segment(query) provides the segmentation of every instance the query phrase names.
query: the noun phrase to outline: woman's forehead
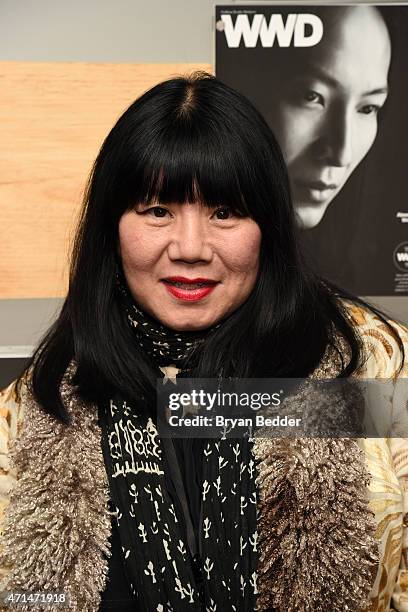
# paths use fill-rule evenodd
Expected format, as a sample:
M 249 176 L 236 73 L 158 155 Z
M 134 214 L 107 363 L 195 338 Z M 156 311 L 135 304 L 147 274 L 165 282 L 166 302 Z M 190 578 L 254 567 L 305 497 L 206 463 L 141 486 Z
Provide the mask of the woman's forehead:
M 323 26 L 324 30 L 322 40 L 319 45 L 306 49 L 302 49 L 302 54 L 293 52 L 291 64 L 292 78 L 309 78 L 321 81 L 329 87 L 350 90 L 361 95 L 368 95 L 373 92 L 378 93 L 386 93 L 388 71 L 391 58 L 391 47 L 388 31 L 380 13 L 373 7 L 363 6 L 353 7 L 331 7 L 324 12 Z

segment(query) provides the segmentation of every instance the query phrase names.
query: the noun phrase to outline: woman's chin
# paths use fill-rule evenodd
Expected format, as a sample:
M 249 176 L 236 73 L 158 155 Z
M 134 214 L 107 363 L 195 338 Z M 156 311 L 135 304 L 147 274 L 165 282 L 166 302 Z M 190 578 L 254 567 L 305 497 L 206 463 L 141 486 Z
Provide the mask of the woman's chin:
M 295 212 L 296 222 L 298 226 L 302 229 L 311 229 L 317 226 L 321 221 L 329 204 L 330 203 L 323 203 L 319 205 L 314 204 L 312 205 L 303 204 L 299 205 L 295 205 Z
M 177 332 L 185 332 L 202 331 L 219 322 L 214 320 L 214 316 L 193 317 L 183 316 L 172 315 L 167 312 L 165 317 L 160 317 L 159 322 L 165 326 Z

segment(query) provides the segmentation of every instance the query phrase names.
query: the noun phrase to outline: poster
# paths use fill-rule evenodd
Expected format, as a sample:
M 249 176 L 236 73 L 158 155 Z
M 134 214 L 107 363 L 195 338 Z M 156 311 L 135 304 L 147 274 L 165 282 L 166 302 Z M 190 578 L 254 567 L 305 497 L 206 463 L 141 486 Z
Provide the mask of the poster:
M 217 5 L 215 20 L 215 62 L 216 76 L 248 97 L 263 115 L 275 134 L 287 163 L 299 233 L 305 257 L 316 271 L 354 294 L 365 296 L 407 296 L 408 290 L 408 5 L 322 5 L 309 4 L 283 5 Z

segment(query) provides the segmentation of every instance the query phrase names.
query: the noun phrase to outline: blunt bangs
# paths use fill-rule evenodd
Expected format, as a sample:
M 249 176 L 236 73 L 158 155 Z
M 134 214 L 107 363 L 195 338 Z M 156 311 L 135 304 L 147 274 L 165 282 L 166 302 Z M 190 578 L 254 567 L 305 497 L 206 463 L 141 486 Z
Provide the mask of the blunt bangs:
M 186 126 L 183 130 L 177 125 L 151 138 L 147 150 L 143 151 L 136 149 L 132 157 L 134 161 L 133 166 L 127 168 L 127 177 L 120 177 L 124 184 L 130 186 L 126 198 L 129 209 L 138 204 L 199 203 L 211 208 L 222 205 L 227 206 L 245 216 L 251 216 L 249 201 L 243 194 L 252 192 L 249 187 L 243 186 L 237 176 L 245 174 L 238 169 L 246 162 L 239 158 L 245 156 L 245 151 L 232 150 L 225 140 L 227 135 L 216 133 L 210 126 Z
M 145 94 L 129 107 L 113 129 L 106 144 L 112 161 L 109 165 L 116 169 L 115 194 L 120 196 L 119 201 L 129 209 L 138 204 L 200 203 L 209 207 L 225 205 L 245 216 L 257 217 L 261 189 L 264 202 L 281 186 L 273 183 L 281 183 L 284 166 L 274 138 L 263 119 L 249 101 L 212 77 L 199 74 L 191 79 L 177 78 L 160 84 Z M 277 175 L 277 163 L 282 166 Z

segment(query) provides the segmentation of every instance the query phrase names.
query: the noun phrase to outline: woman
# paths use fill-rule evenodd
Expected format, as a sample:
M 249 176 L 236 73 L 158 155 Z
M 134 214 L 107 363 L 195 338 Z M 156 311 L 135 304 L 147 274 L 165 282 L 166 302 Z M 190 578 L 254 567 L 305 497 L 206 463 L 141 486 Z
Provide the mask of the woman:
M 301 224 L 305 228 L 314 227 L 320 222 L 326 210 L 373 145 L 377 133 L 379 112 L 386 102 L 388 90 L 388 74 L 391 58 L 391 43 L 386 25 L 378 9 L 370 6 L 347 6 L 323 8 L 324 37 L 319 45 L 303 51 L 301 62 L 289 64 L 291 79 L 287 79 L 281 90 L 279 101 L 272 101 L 268 118 L 282 148 L 289 172 L 295 205 Z
M 357 302 L 353 303 L 304 268 L 297 247 L 287 175 L 281 153 L 265 121 L 245 98 L 209 75 L 201 73 L 160 83 L 132 104 L 106 138 L 92 172 L 74 252 L 69 291 L 60 316 L 36 352 L 18 395 L 12 387 L 3 398 L 3 508 L 1 559 L 3 590 L 67 593 L 74 610 L 360 610 L 370 597 L 375 609 L 389 609 L 391 594 L 398 606 L 403 580 L 397 581 L 402 533 L 402 490 L 391 455 L 398 441 L 361 440 L 365 456 L 354 439 L 242 439 L 182 440 L 160 439 L 156 430 L 155 379 L 175 385 L 178 377 L 309 377 L 361 376 L 393 378 L 408 374 L 402 355 L 407 330 Z M 9 468 L 7 453 L 11 445 L 13 467 Z M 373 473 L 375 491 L 367 487 Z M 381 525 L 375 530 L 372 511 Z
M 388 80 L 391 58 L 391 41 L 383 10 L 374 6 L 340 6 L 290 7 L 272 7 L 268 9 L 287 24 L 290 13 L 312 13 L 322 25 L 322 38 L 311 46 L 279 46 L 275 40 L 273 48 L 231 49 L 223 51 L 230 56 L 231 66 L 217 66 L 217 74 L 233 86 L 238 85 L 260 108 L 276 136 L 287 164 L 297 218 L 300 226 L 307 229 L 317 226 L 331 203 L 371 148 L 376 138 L 379 112 L 386 102 L 388 91 Z M 246 61 L 244 74 L 241 61 Z

